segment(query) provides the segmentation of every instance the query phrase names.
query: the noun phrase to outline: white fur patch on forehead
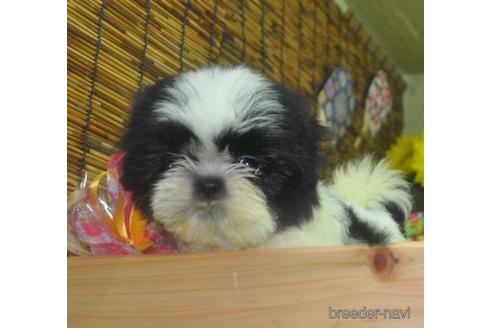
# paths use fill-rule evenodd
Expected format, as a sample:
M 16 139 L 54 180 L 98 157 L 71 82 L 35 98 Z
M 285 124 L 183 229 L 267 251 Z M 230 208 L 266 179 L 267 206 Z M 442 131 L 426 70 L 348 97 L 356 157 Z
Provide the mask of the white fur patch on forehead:
M 194 71 L 186 72 L 178 76 L 172 88 L 167 90 L 172 99 L 158 103 L 155 110 L 159 120 L 173 120 L 181 122 L 190 127 L 197 136 L 203 141 L 210 141 L 225 129 L 232 128 L 239 132 L 248 130 L 253 127 L 260 128 L 267 127 L 273 130 L 279 121 L 283 108 L 277 99 L 277 94 L 271 87 L 272 83 L 262 76 L 243 66 L 232 68 L 210 67 Z

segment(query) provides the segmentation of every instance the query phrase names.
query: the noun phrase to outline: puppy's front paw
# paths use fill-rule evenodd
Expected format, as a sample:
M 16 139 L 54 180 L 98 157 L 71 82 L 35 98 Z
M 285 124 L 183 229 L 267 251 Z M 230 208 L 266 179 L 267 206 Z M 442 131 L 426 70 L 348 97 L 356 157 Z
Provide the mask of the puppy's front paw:
M 375 165 L 371 156 L 367 156 L 359 161 L 355 161 L 340 167 L 335 171 L 332 191 L 337 198 L 347 204 L 350 204 L 363 209 L 371 210 L 373 209 L 387 212 L 402 231 L 407 217 L 412 205 L 409 184 L 399 172 L 390 169 L 384 160 Z M 369 225 L 382 227 L 380 222 L 372 222 L 369 216 L 366 221 Z

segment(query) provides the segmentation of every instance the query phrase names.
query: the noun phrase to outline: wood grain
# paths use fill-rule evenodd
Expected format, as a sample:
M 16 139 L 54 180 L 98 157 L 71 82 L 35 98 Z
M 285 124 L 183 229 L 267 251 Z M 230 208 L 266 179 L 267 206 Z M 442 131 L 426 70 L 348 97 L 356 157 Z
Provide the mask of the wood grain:
M 411 242 L 385 248 L 369 247 L 364 245 L 259 251 L 253 250 L 235 252 L 132 257 L 69 257 L 68 262 L 68 327 L 398 327 L 402 326 L 415 327 L 423 326 L 423 242 Z M 329 319 L 329 307 L 333 309 L 410 309 L 410 319 L 376 320 L 351 319 L 339 320 Z

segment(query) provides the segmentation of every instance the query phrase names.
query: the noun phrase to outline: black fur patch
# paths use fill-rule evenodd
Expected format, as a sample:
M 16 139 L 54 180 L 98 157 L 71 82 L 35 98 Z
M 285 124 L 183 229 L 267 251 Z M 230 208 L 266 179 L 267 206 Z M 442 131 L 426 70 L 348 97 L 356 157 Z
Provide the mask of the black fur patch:
M 380 244 L 384 244 L 388 240 L 388 236 L 386 232 L 377 231 L 372 227 L 366 223 L 360 220 L 358 216 L 354 212 L 352 208 L 345 206 L 345 211 L 350 221 L 348 232 L 349 236 L 353 238 L 369 244 L 370 245 Z
M 392 202 L 387 202 L 383 204 L 386 210 L 391 216 L 394 220 L 399 226 L 401 232 L 404 233 L 404 230 L 406 219 L 405 215 L 403 211 L 396 203 Z
M 150 202 L 153 185 L 169 167 L 174 159 L 173 154 L 177 153 L 182 147 L 192 141 L 198 142 L 196 136 L 185 126 L 177 122 L 159 122 L 153 116 L 152 111 L 156 101 L 165 100 L 169 95 L 165 92 L 165 88 L 173 83 L 173 78 L 162 81 L 153 86 L 146 89 L 136 98 L 131 119 L 126 132 L 120 143 L 120 149 L 126 153 L 121 165 L 121 182 L 127 190 L 133 191 L 136 204 L 148 218 L 152 217 Z

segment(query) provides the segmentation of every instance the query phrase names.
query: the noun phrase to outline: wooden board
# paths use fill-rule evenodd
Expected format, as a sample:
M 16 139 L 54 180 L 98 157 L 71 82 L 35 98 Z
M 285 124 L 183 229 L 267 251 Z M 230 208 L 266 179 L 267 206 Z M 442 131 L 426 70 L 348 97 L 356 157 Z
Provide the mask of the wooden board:
M 386 248 L 370 247 L 365 245 L 275 250 L 254 250 L 218 253 L 131 257 L 68 257 L 68 327 L 333 327 L 423 327 L 423 301 L 424 251 L 423 242 L 411 242 Z M 363 310 L 365 306 L 367 315 L 369 309 L 401 309 L 400 315 L 410 315 L 409 319 L 384 319 L 382 314 L 378 319 L 343 319 L 343 315 L 352 315 L 337 310 Z M 341 319 L 334 319 L 339 314 Z

